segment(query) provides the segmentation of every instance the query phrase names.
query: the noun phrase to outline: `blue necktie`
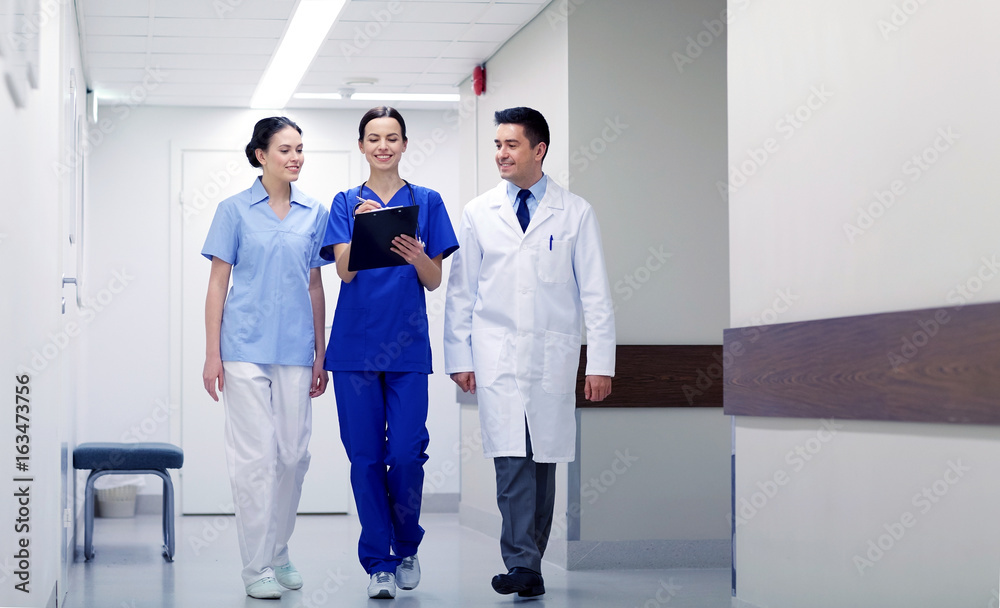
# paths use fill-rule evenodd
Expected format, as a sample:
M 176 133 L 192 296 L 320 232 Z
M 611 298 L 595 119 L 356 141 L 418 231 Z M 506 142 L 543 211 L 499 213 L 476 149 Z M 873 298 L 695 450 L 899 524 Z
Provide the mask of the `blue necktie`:
M 517 218 L 522 229 L 522 231 L 526 231 L 530 218 L 527 202 L 528 197 L 531 195 L 531 191 L 527 189 L 522 189 L 518 192 L 517 197 L 518 207 L 516 213 Z

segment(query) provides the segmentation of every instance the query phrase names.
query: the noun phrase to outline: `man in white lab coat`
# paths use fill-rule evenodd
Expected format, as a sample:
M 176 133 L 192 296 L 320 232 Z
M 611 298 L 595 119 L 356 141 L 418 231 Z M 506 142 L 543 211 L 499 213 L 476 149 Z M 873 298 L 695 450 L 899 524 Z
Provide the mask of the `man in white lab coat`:
M 498 186 L 471 201 L 464 210 L 458 237 L 460 248 L 453 257 L 447 295 L 444 344 L 446 371 L 463 391 L 477 394 L 485 455 L 495 460 L 498 505 L 502 514 L 501 551 L 508 573 L 495 576 L 491 584 L 497 592 L 528 597 L 544 594 L 541 563 L 553 519 L 556 463 L 575 459 L 575 394 L 583 327 L 587 338 L 585 398 L 600 402 L 610 393 L 615 363 L 615 334 L 613 305 L 606 272 L 598 223 L 591 205 L 561 187 L 541 171 L 549 141 L 549 130 L 543 115 L 531 108 L 513 108 L 496 112 L 496 161 L 502 180 Z

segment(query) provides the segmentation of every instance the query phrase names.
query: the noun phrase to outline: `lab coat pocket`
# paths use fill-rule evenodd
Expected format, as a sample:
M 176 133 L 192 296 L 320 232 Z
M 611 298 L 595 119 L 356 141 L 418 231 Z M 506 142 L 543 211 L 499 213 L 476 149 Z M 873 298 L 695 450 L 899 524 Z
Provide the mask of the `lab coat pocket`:
M 330 360 L 340 362 L 355 362 L 362 365 L 365 354 L 365 339 L 367 323 L 366 316 L 366 308 L 345 308 L 337 310 L 334 316 L 331 334 L 331 342 L 337 336 L 336 342 L 331 350 Z
M 499 374 L 504 340 L 504 328 L 487 328 L 485 329 L 473 329 L 472 336 L 473 364 L 475 369 L 476 383 L 477 387 L 489 387 L 495 382 Z
M 581 339 L 580 335 L 570 335 L 546 330 L 544 342 L 544 366 L 542 380 L 542 387 L 545 392 L 551 394 L 566 394 L 575 392 L 577 373 L 580 362 Z
M 539 252 L 538 265 L 539 280 L 550 283 L 566 283 L 572 275 L 572 261 L 571 256 L 572 242 L 567 240 L 555 240 L 550 237 L 549 241 L 542 246 Z

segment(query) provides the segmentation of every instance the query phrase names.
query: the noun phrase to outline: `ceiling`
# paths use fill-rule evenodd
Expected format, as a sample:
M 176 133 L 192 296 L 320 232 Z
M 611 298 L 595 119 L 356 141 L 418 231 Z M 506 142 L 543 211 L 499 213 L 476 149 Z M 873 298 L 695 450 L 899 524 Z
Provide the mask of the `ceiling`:
M 77 0 L 83 60 L 88 86 L 105 103 L 127 100 L 153 105 L 232 107 L 248 108 L 252 95 L 279 42 L 297 0 Z M 335 93 L 346 86 L 365 93 L 458 93 L 457 86 L 547 5 L 550 0 L 404 0 L 396 2 L 349 0 L 296 91 L 304 93 Z M 305 100 L 291 98 L 288 108 L 340 108 L 371 107 L 375 101 Z M 396 107 L 433 108 L 441 105 L 413 102 L 392 102 Z M 348 82 L 375 78 L 376 84 L 348 84 Z

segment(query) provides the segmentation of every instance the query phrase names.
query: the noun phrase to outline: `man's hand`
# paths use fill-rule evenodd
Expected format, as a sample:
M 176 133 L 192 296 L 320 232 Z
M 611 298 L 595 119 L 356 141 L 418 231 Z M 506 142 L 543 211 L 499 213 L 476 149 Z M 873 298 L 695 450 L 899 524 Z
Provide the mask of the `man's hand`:
M 611 392 L 612 384 L 612 380 L 610 376 L 592 375 L 585 376 L 585 398 L 590 401 L 597 402 L 604 400 Z
M 451 379 L 465 392 L 475 394 L 476 390 L 475 372 L 459 372 L 457 373 L 451 374 Z

